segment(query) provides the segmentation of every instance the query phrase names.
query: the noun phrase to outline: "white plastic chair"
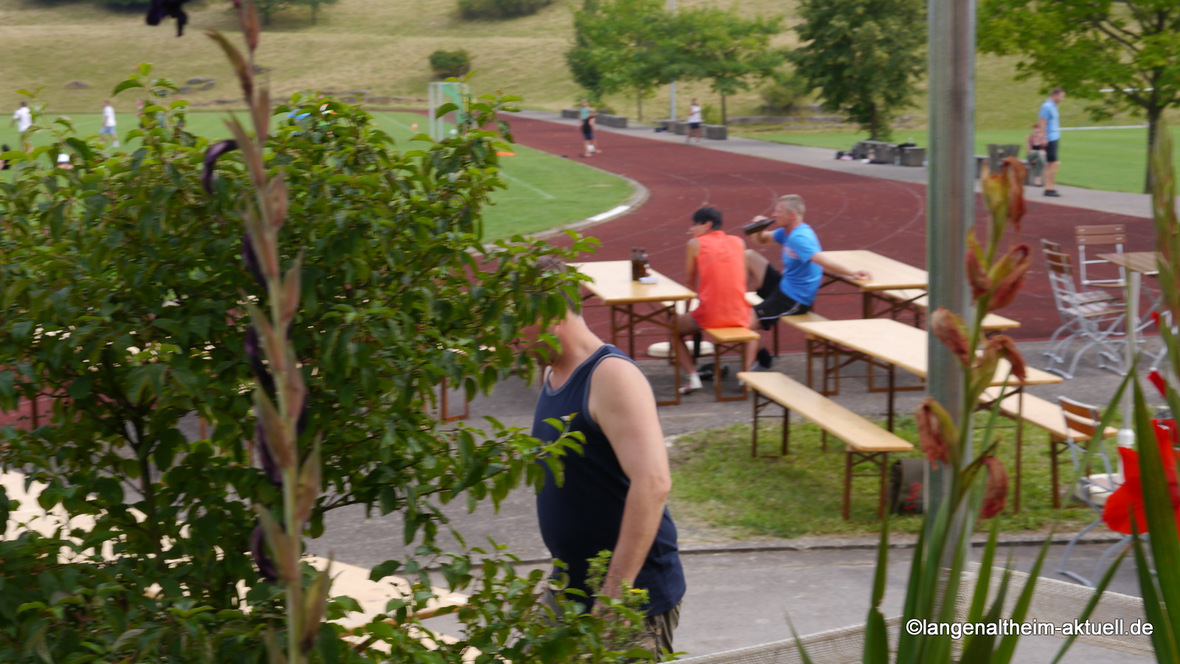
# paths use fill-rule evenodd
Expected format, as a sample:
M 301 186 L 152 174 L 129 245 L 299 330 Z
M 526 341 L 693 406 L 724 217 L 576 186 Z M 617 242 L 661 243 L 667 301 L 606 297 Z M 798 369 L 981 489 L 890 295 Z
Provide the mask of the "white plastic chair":
M 1105 551 L 1097 563 L 1092 577 L 1088 578 L 1068 569 L 1069 558 L 1075 545 L 1089 532 L 1103 524 L 1102 513 L 1107 499 L 1122 484 L 1122 478 L 1115 473 L 1105 449 L 1104 436 L 1098 435 L 1095 441 L 1101 421 L 1101 415 L 1096 407 L 1078 402 L 1065 397 L 1058 397 L 1067 429 L 1084 437 L 1067 436 L 1066 442 L 1078 480 L 1072 491 L 1073 495 L 1096 512 L 1096 519 L 1074 536 L 1067 545 L 1058 572 L 1089 587 L 1095 586 L 1092 580 L 1100 578 L 1111 557 L 1131 542 L 1131 536 L 1126 536 Z M 1089 472 L 1096 459 L 1101 465 L 1104 472 L 1093 475 Z M 1090 448 L 1089 466 L 1084 465 Z
M 1121 374 L 1124 370 L 1121 347 L 1124 342 L 1122 326 L 1125 320 L 1125 305 L 1113 302 L 1106 294 L 1077 290 L 1070 257 L 1062 253 L 1046 250 L 1045 255 L 1056 307 L 1064 323 L 1054 333 L 1044 354 L 1050 358 L 1046 371 L 1057 373 L 1068 379 L 1072 378 L 1081 356 L 1096 345 L 1099 351 L 1100 367 L 1109 368 Z M 1064 368 L 1069 350 L 1075 338 L 1085 342 L 1074 354 L 1068 368 Z

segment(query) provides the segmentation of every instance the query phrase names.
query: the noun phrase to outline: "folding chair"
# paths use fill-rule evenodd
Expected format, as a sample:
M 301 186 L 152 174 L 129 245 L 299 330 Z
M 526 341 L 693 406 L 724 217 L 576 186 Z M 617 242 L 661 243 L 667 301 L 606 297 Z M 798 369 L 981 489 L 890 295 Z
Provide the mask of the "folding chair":
M 1122 478 L 1114 473 L 1109 457 L 1105 450 L 1104 436 L 1099 431 L 1101 415 L 1096 407 L 1078 402 L 1065 397 L 1059 397 L 1066 428 L 1081 436 L 1067 436 L 1066 441 L 1078 480 L 1072 494 L 1096 512 L 1096 519 L 1074 536 L 1067 545 L 1058 572 L 1088 587 L 1094 587 L 1092 580 L 1068 569 L 1068 563 L 1074 547 L 1086 534 L 1103 523 L 1102 512 L 1107 499 L 1122 482 Z M 1092 579 L 1100 578 L 1104 568 L 1115 553 L 1130 543 L 1132 538 L 1128 535 L 1106 550 L 1097 562 Z M 1088 474 L 1095 459 L 1101 462 L 1103 473 Z M 1090 464 L 1086 464 L 1088 449 Z
M 1123 374 L 1123 358 L 1120 349 L 1125 340 L 1119 339 L 1125 333 L 1120 329 L 1125 319 L 1125 305 L 1111 302 L 1109 298 L 1095 297 L 1084 291 L 1078 292 L 1069 255 L 1045 250 L 1049 276 L 1056 306 L 1063 323 L 1054 333 L 1044 354 L 1050 358 L 1046 369 L 1070 380 L 1082 355 L 1091 348 L 1098 346 L 1101 368 L 1109 368 Z M 1058 365 L 1064 365 L 1071 346 L 1075 338 L 1086 342 L 1074 354 L 1068 369 Z
M 1124 267 L 1117 267 L 1106 261 L 1095 256 L 1100 253 L 1123 253 L 1123 246 L 1126 240 L 1126 234 L 1124 225 L 1077 226 L 1075 232 L 1078 249 L 1078 268 L 1081 287 L 1093 286 L 1103 288 L 1124 288 L 1126 284 L 1126 273 Z M 1092 266 L 1104 266 L 1106 270 L 1099 270 L 1097 276 Z M 1087 248 L 1091 250 L 1087 259 Z

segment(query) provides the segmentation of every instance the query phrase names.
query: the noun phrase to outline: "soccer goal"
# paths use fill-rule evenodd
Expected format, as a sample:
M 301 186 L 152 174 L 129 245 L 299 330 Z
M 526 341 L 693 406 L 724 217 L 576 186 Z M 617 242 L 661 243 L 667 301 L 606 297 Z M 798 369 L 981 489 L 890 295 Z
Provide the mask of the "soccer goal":
M 435 140 L 441 140 L 449 135 L 454 135 L 463 129 L 468 122 L 467 103 L 469 96 L 468 86 L 464 83 L 450 81 L 429 83 L 428 98 L 429 102 L 428 133 Z M 447 104 L 453 104 L 459 109 L 439 116 L 438 109 Z

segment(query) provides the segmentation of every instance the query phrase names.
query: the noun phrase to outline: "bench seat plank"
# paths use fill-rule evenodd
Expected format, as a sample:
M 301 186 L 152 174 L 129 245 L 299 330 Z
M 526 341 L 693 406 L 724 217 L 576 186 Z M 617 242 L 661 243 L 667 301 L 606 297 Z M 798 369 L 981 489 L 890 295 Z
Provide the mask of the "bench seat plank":
M 761 409 L 773 403 L 783 407 L 782 454 L 786 455 L 789 430 L 789 413 L 793 411 L 812 422 L 825 432 L 834 435 L 846 444 L 842 513 L 844 520 L 850 519 L 851 488 L 855 467 L 862 465 L 872 465 L 879 484 L 878 517 L 883 517 L 886 500 L 885 490 L 889 452 L 912 452 L 913 444 L 874 424 L 802 384 L 779 372 L 740 372 L 737 377 L 754 392 L 754 420 L 752 430 L 752 455 L 757 455 L 758 420 Z
M 924 312 L 928 309 L 928 296 L 924 290 L 916 289 L 894 289 L 880 292 L 880 295 Z M 993 313 L 987 313 L 984 318 L 982 326 L 985 331 L 993 332 L 1020 327 L 1021 322 Z

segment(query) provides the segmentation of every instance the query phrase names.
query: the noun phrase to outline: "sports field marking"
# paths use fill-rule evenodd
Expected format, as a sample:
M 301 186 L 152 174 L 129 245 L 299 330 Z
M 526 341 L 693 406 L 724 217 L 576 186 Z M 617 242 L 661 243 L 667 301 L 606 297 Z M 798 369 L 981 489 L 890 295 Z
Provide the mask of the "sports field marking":
M 556 197 L 520 179 L 515 177 L 503 170 L 500 170 L 501 174 L 505 177 L 535 192 L 548 200 L 555 200 Z
M 603 220 L 626 211 L 630 209 L 630 206 L 626 205 L 621 205 L 607 211 L 588 218 L 588 221 L 595 222 Z

